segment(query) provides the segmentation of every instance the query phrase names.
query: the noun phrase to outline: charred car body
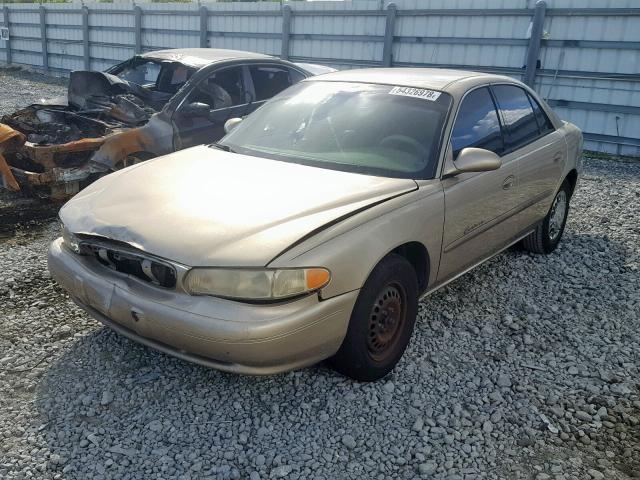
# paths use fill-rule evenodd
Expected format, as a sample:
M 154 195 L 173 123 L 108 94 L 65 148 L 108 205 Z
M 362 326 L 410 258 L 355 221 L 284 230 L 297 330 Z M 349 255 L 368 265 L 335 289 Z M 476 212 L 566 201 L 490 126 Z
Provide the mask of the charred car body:
M 308 76 L 333 70 L 326 67 L 291 63 L 274 57 L 242 51 L 194 48 L 157 51 L 136 56 L 103 72 L 79 71 L 71 73 L 67 98 L 44 101 L 3 117 L 0 121 L 0 175 L 4 187 L 14 191 L 25 190 L 40 196 L 63 201 L 103 174 L 134 163 L 202 143 L 210 143 L 223 137 L 225 120 L 248 114 L 274 95 Z

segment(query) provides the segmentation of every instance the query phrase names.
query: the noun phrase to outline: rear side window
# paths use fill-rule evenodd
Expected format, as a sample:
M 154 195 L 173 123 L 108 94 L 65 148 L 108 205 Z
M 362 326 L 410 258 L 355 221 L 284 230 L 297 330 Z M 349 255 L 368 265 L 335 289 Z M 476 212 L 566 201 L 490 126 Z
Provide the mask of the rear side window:
M 536 139 L 540 134 L 536 118 L 527 94 L 524 90 L 518 87 L 510 85 L 497 85 L 492 87 L 499 108 L 506 132 L 506 143 L 505 148 L 509 150 L 514 150 Z
M 528 94 L 538 125 L 541 134 L 544 135 L 555 130 L 551 122 L 546 114 L 537 101 L 534 97 Z
M 269 99 L 287 88 L 293 84 L 303 79 L 303 75 L 295 71 L 283 67 L 273 66 L 251 66 L 249 68 L 254 86 L 256 96 L 255 101 L 260 101 Z
M 454 159 L 462 149 L 469 147 L 481 148 L 492 151 L 500 156 L 504 149 L 499 119 L 493 100 L 488 89 L 484 87 L 472 91 L 465 97 L 460 107 L 453 130 L 451 140 Z

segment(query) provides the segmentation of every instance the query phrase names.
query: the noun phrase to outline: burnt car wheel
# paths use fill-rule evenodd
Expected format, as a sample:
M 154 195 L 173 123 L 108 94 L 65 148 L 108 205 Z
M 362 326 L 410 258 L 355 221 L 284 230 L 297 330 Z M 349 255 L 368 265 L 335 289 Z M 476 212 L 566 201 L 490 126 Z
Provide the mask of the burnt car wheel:
M 522 244 L 525 249 L 533 253 L 546 254 L 553 252 L 557 247 L 564 231 L 568 214 L 571 191 L 569 184 L 566 180 L 560 188 L 553 200 L 550 210 L 544 219 L 530 235 L 523 239 Z
M 361 290 L 352 313 L 347 333 L 339 350 L 329 361 L 335 370 L 358 381 L 375 381 L 387 375 L 395 366 L 403 354 L 410 339 L 417 314 L 418 292 L 416 273 L 410 263 L 402 255 L 390 254 L 375 267 Z

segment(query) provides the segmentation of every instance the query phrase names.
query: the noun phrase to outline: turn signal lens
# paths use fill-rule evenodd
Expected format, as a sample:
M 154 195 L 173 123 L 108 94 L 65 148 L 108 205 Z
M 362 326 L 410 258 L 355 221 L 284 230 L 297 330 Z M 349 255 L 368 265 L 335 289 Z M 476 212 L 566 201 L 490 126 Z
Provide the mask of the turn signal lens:
M 321 268 L 315 268 L 306 270 L 306 286 L 308 290 L 315 290 L 323 287 L 327 285 L 330 279 L 330 274 L 328 270 Z

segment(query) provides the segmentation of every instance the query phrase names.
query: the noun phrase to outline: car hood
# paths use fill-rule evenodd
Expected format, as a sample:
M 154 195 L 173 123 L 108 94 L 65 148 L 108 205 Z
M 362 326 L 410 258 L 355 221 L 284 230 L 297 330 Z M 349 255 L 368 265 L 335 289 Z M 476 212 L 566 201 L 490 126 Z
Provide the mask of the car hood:
M 204 146 L 200 146 L 155 159 L 106 176 L 79 193 L 61 209 L 60 216 L 67 228 L 74 233 L 100 236 L 126 243 L 143 251 L 190 266 L 264 266 L 294 243 L 326 226 L 380 202 L 417 189 L 416 183 L 409 179 L 396 179 L 342 172 L 230 153 Z

